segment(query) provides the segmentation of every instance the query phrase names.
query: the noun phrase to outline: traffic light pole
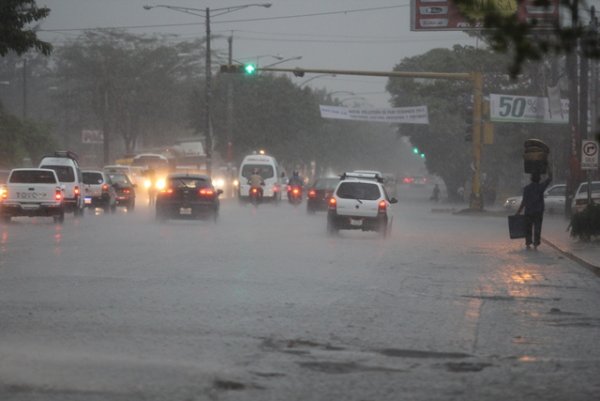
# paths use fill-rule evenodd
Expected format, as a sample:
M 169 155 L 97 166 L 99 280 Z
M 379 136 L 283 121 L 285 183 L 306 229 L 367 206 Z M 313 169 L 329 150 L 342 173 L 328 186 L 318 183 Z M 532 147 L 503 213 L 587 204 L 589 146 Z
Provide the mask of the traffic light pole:
M 469 81 L 473 83 L 473 120 L 472 153 L 473 163 L 472 190 L 469 203 L 469 208 L 474 211 L 479 211 L 483 209 L 483 205 L 481 193 L 481 171 L 482 135 L 482 110 L 483 88 L 483 76 L 482 72 L 456 73 L 418 72 L 394 71 L 387 72 L 377 71 L 345 70 L 286 68 L 262 68 L 258 67 L 256 71 L 273 72 L 288 72 L 292 73 L 296 76 L 301 77 L 306 73 L 338 75 L 371 76 L 403 78 L 416 78 L 439 79 Z

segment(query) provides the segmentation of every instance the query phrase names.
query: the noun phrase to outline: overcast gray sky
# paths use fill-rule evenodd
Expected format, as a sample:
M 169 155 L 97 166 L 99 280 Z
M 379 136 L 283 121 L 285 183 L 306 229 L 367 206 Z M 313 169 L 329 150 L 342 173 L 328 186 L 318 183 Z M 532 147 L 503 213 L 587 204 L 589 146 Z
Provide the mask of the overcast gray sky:
M 234 58 L 240 60 L 255 60 L 260 55 L 259 64 L 264 66 L 277 61 L 268 55 L 277 55 L 287 58 L 302 56 L 302 59 L 282 63 L 280 67 L 290 67 L 388 71 L 403 58 L 420 54 L 437 47 L 451 48 L 456 43 L 476 45 L 475 40 L 460 32 L 410 32 L 410 0 L 271 0 L 271 8 L 251 7 L 212 18 L 211 27 L 213 34 L 212 49 L 227 52 L 226 37 L 234 33 Z M 62 31 L 40 32 L 42 38 L 56 44 L 78 36 L 81 28 L 114 27 L 127 27 L 133 33 L 161 33 L 175 34 L 186 40 L 205 36 L 204 18 L 162 8 L 143 10 L 143 4 L 215 9 L 230 6 L 252 4 L 254 1 L 221 0 L 37 0 L 37 5 L 51 8 L 50 16 L 43 21 L 41 29 Z M 386 78 L 338 76 L 322 76 L 305 83 L 313 87 L 324 88 L 331 92 L 348 91 L 366 99 L 371 106 L 384 107 L 389 105 L 385 88 Z M 291 78 L 299 84 L 316 76 L 308 74 L 303 78 Z M 338 92 L 335 96 L 342 99 L 352 95 Z

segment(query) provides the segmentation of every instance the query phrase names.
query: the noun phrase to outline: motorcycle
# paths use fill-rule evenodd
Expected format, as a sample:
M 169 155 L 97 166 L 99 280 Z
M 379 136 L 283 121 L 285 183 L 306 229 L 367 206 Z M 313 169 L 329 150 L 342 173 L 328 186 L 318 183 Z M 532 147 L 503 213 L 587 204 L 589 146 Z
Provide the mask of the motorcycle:
M 262 201 L 263 193 L 262 187 L 256 186 L 252 186 L 249 191 L 249 195 L 250 201 L 252 204 L 257 205 Z
M 287 191 L 288 199 L 289 203 L 296 205 L 300 204 L 302 201 L 302 187 L 297 185 L 289 185 L 287 189 Z

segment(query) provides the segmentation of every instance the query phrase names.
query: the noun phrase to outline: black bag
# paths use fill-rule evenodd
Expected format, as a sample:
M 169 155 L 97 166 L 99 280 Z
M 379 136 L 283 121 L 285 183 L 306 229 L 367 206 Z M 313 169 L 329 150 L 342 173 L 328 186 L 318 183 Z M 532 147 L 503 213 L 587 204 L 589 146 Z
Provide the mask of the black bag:
M 511 239 L 525 238 L 526 234 L 526 219 L 524 215 L 518 214 L 520 215 L 509 215 L 508 218 L 509 234 Z

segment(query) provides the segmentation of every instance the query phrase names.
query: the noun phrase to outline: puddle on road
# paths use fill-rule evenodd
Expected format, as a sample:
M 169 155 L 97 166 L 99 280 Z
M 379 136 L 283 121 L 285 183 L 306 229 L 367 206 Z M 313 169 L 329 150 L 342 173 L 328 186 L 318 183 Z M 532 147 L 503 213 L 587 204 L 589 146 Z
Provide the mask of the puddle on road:
M 385 367 L 373 366 L 369 366 L 353 362 L 336 362 L 322 361 L 320 362 L 298 362 L 297 364 L 301 367 L 320 372 L 334 374 L 344 374 L 360 372 L 362 373 L 367 372 L 392 372 L 399 373 L 406 372 L 406 370 Z
M 436 358 L 440 359 L 449 358 L 467 358 L 471 357 L 471 355 L 464 353 L 447 352 L 425 351 L 418 350 L 400 349 L 387 348 L 375 351 L 386 356 L 404 358 Z

